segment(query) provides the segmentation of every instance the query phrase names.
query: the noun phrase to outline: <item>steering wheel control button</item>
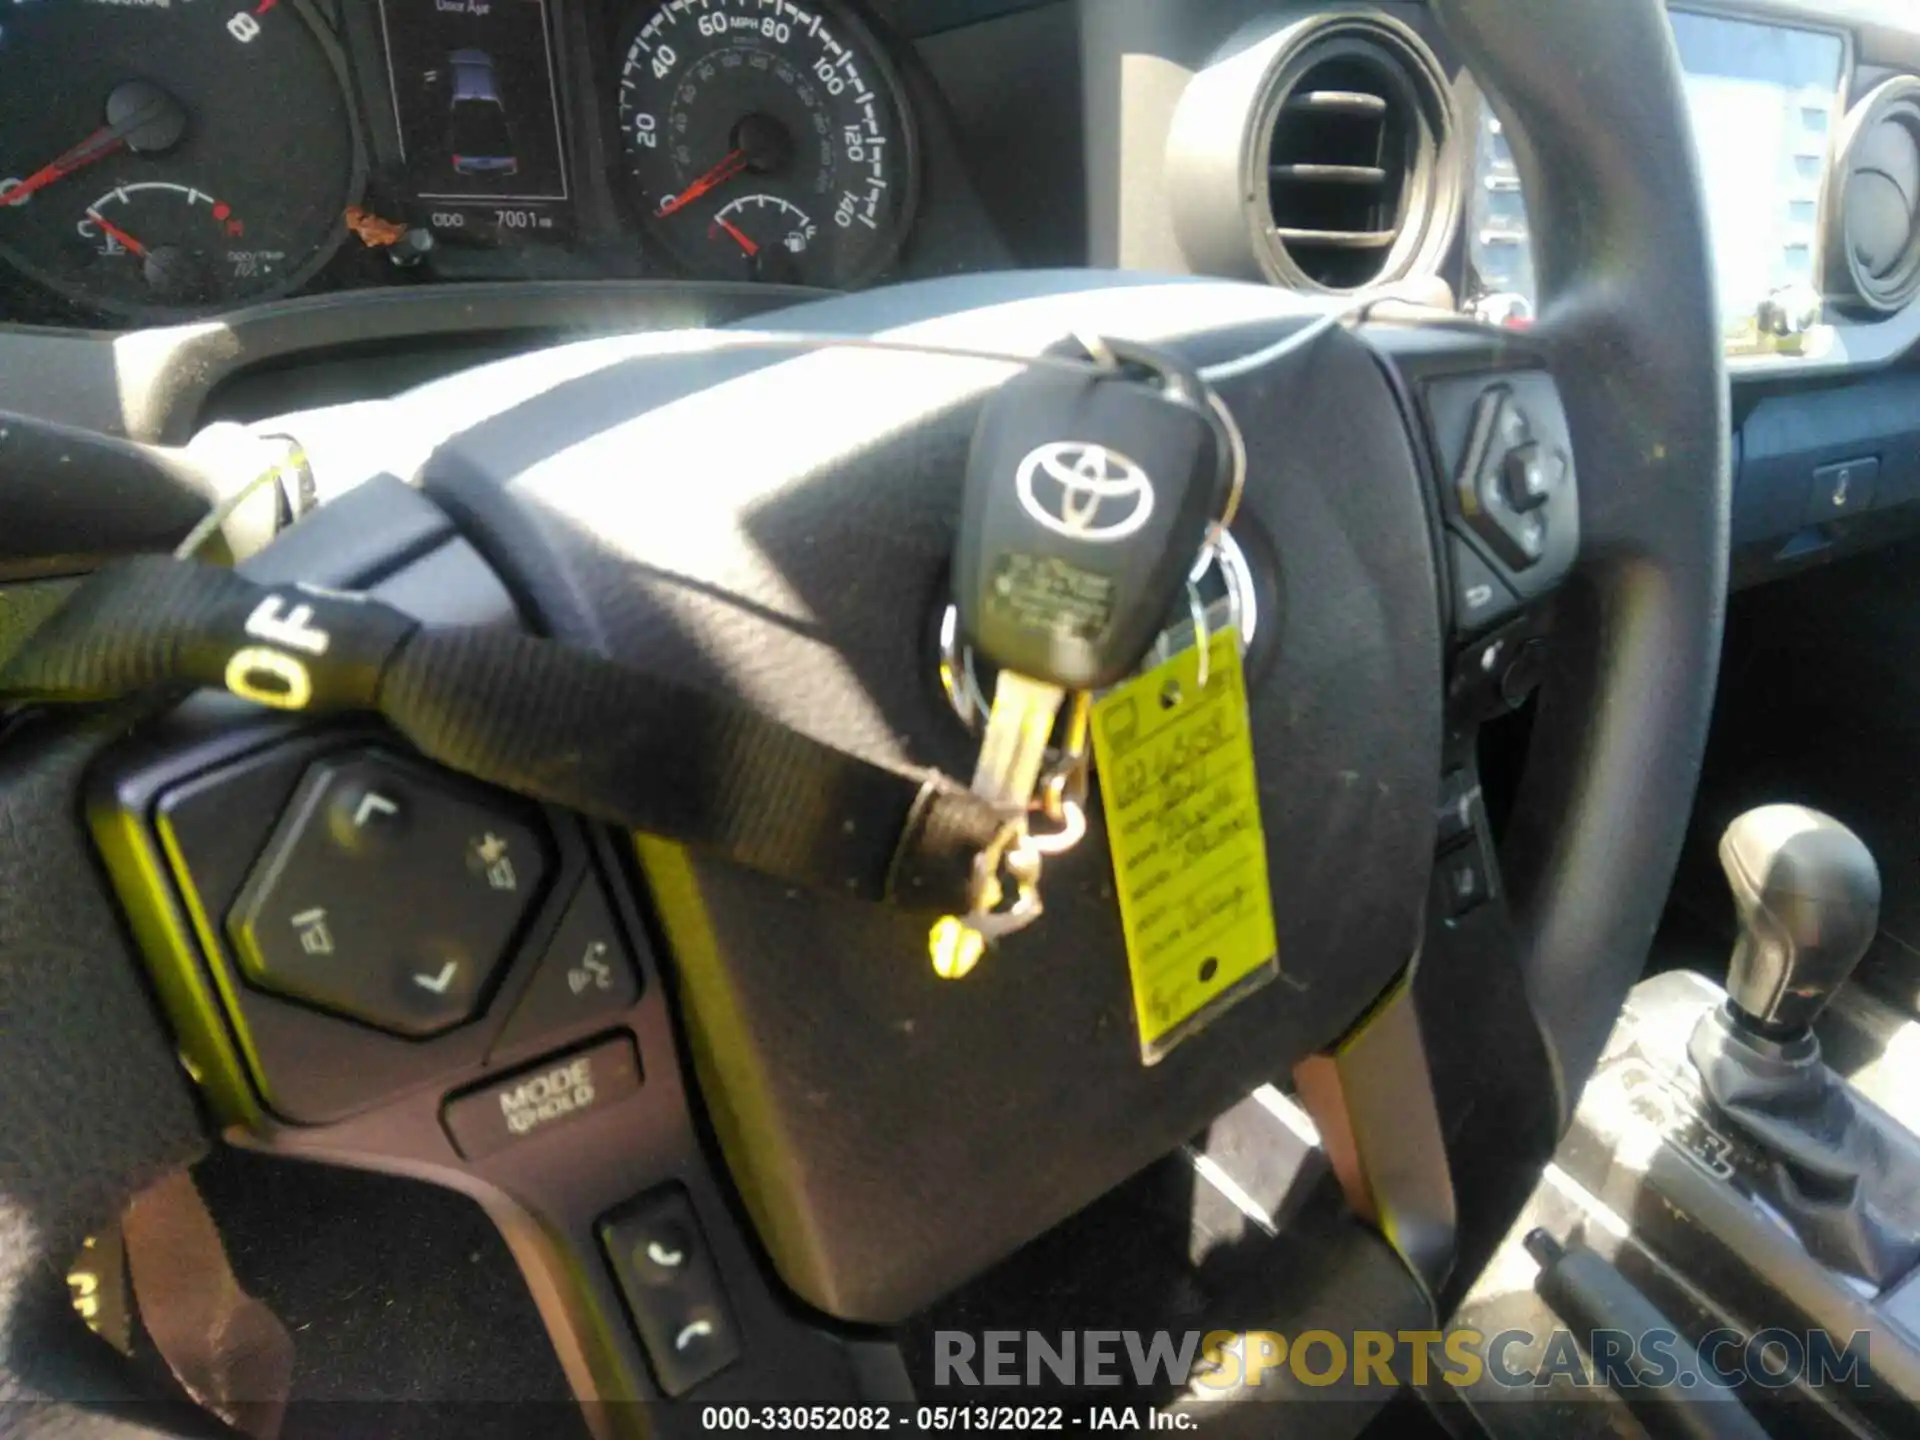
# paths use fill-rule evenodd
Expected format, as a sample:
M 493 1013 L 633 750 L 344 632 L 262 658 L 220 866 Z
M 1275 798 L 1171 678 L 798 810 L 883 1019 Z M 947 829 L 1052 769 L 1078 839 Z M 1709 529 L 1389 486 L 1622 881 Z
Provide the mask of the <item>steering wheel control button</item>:
M 510 943 L 543 886 L 549 864 L 546 844 L 533 824 L 510 816 L 508 803 L 377 751 L 318 761 L 308 769 L 228 917 L 228 928 L 243 974 L 254 987 L 411 1038 L 434 1035 L 469 1020 L 480 1006 Z
M 1515 511 L 1524 514 L 1538 509 L 1546 504 L 1565 471 L 1564 457 L 1532 441 L 1509 452 L 1503 464 L 1503 481 L 1508 504 Z
M 1502 704 L 1509 710 L 1517 709 L 1528 700 L 1545 679 L 1549 654 L 1547 641 L 1534 637 L 1522 643 L 1500 674 L 1499 693 Z
M 1436 865 L 1436 882 L 1448 917 L 1458 919 L 1487 901 L 1491 895 L 1490 872 L 1478 840 L 1442 853 Z
M 407 831 L 407 808 L 404 797 L 396 787 L 349 782 L 338 787 L 328 803 L 328 818 L 334 841 L 347 850 L 387 853 L 394 853 Z
M 1805 520 L 1809 524 L 1817 524 L 1856 515 L 1871 509 L 1874 505 L 1881 462 L 1877 457 L 1836 463 L 1816 468 Z
M 607 1023 L 631 1007 L 639 994 L 634 968 L 608 903 L 597 881 L 590 875 L 582 881 L 530 983 L 511 1012 L 492 1048 L 496 1055 L 567 1030 Z
M 1500 396 L 1502 402 L 1498 411 L 1496 428 L 1499 445 L 1505 451 L 1512 452 L 1533 443 L 1533 431 L 1523 411 L 1513 403 L 1510 391 Z
M 442 1120 L 457 1151 L 468 1160 L 483 1159 L 531 1137 L 605 1109 L 638 1092 L 642 1077 L 636 1049 L 630 1037 L 621 1036 L 579 1051 L 546 1060 L 507 1078 L 447 1101 Z
M 1520 571 L 1540 561 L 1545 547 L 1546 519 L 1537 513 L 1548 497 L 1544 466 L 1538 467 L 1542 490 L 1537 497 L 1530 495 L 1525 470 L 1537 463 L 1541 448 L 1533 438 L 1532 426 L 1508 389 L 1498 386 L 1483 397 L 1468 461 L 1457 482 L 1460 510 L 1474 532 L 1511 568 Z M 1526 503 L 1515 504 L 1515 491 Z
M 691 1237 L 674 1222 L 670 1220 L 660 1225 L 652 1238 L 634 1248 L 631 1258 L 636 1276 L 648 1285 L 675 1285 L 682 1282 L 697 1257 L 697 1248 Z
M 1456 631 L 1462 635 L 1477 633 L 1509 618 L 1519 607 L 1519 599 L 1507 582 L 1465 541 L 1456 536 L 1451 543 Z
M 1473 380 L 1440 382 L 1429 389 L 1429 410 L 1437 417 L 1461 414 L 1463 403 L 1471 403 L 1471 417 L 1449 497 L 1457 529 L 1473 536 L 1508 577 L 1513 590 L 1523 602 L 1557 583 L 1574 561 L 1578 542 L 1578 503 L 1564 415 L 1550 377 L 1543 374 L 1513 374 L 1494 384 Z M 1463 402 L 1460 386 L 1471 387 L 1472 401 Z
M 1437 844 L 1443 848 L 1475 834 L 1475 821 L 1481 797 L 1479 785 L 1471 772 L 1462 770 L 1450 773 L 1443 779 L 1441 798 L 1438 810 Z
M 600 1238 L 621 1289 L 660 1389 L 675 1399 L 732 1363 L 740 1355 L 740 1343 L 715 1265 L 686 1193 L 678 1187 L 668 1187 L 641 1198 L 599 1225 Z

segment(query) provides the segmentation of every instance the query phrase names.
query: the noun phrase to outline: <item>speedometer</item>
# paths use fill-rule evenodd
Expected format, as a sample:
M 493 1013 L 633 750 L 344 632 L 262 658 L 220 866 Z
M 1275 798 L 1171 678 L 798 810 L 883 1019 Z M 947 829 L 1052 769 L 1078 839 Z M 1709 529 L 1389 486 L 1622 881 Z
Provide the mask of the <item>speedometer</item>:
M 633 196 L 649 235 L 678 265 L 697 276 L 843 288 L 871 278 L 893 259 L 910 222 L 916 187 L 912 120 L 897 76 L 871 35 L 841 5 L 825 0 L 668 0 L 640 23 L 624 53 L 618 111 Z

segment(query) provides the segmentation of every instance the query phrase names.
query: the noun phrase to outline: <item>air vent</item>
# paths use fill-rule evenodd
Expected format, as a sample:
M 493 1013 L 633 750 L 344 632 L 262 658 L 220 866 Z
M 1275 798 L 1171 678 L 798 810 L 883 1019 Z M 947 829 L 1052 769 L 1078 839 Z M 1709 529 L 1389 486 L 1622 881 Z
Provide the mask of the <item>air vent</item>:
M 1269 209 L 1277 239 L 1308 279 L 1329 290 L 1357 289 L 1379 278 L 1405 224 L 1409 182 L 1416 177 L 1423 138 L 1417 104 L 1403 73 L 1392 59 L 1364 40 L 1348 40 L 1318 47 L 1330 52 L 1310 65 L 1291 92 L 1284 96 L 1272 130 L 1269 153 Z
M 1329 12 L 1295 22 L 1249 44 L 1238 43 L 1188 85 L 1170 134 L 1167 171 L 1177 233 L 1195 269 L 1231 275 L 1250 274 L 1300 290 L 1338 293 L 1438 270 L 1457 224 L 1461 201 L 1448 82 L 1430 50 L 1410 27 L 1375 12 Z
M 1413 53 L 1400 37 L 1369 21 L 1356 21 L 1309 41 L 1291 60 L 1292 78 L 1275 89 L 1268 144 L 1268 210 L 1276 243 L 1305 279 L 1320 288 L 1339 292 L 1359 289 L 1391 275 L 1410 229 L 1423 229 L 1429 219 L 1435 156 L 1445 126 L 1445 106 L 1423 53 Z
M 1827 275 L 1829 291 L 1842 301 L 1856 298 L 1873 311 L 1888 313 L 1902 309 L 1920 293 L 1920 79 L 1899 76 L 1874 90 L 1849 114 L 1839 136 L 1840 153 L 1829 179 L 1826 201 L 1828 222 Z

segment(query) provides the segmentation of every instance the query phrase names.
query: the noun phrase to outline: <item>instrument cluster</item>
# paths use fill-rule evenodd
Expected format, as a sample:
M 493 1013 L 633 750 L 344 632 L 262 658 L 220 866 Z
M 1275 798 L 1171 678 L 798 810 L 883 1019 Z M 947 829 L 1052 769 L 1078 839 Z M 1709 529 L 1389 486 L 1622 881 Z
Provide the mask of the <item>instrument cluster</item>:
M 675 277 L 842 288 L 868 283 L 896 267 L 920 196 L 918 108 L 902 73 L 909 47 L 849 0 L 73 0 L 10 7 L 0 28 L 0 318 L 141 325 L 191 319 L 297 293 L 468 279 Z

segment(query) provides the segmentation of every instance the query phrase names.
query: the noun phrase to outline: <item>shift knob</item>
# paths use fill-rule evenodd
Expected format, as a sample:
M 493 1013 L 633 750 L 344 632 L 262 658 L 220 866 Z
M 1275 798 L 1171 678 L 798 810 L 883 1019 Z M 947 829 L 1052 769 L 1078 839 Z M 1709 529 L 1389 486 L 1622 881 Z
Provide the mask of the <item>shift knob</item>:
M 1734 821 L 1722 837 L 1718 852 L 1736 903 L 1741 933 L 1731 963 L 1727 989 L 1735 1021 L 1778 1039 L 1805 1031 L 1863 955 L 1876 931 L 1881 890 L 1876 863 L 1864 844 L 1840 822 L 1816 811 L 1793 804 L 1752 809 Z

